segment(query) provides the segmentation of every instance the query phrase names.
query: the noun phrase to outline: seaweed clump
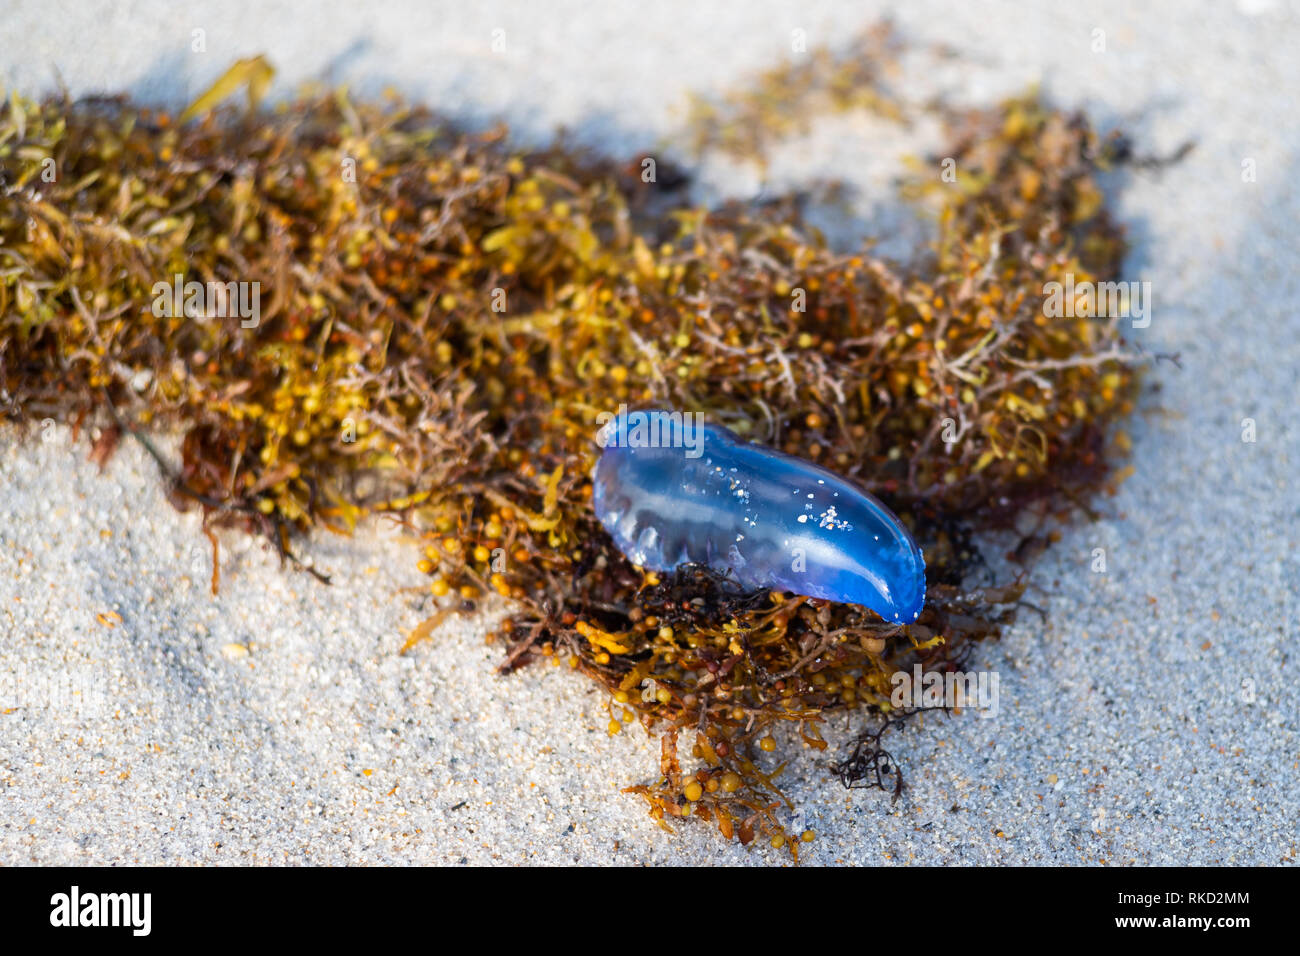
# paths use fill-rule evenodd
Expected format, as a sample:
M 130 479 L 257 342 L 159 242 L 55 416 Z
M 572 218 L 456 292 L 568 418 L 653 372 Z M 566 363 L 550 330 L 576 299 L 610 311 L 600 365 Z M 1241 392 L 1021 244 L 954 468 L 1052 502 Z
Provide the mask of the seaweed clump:
M 907 196 L 935 215 L 935 242 L 909 265 L 829 248 L 788 203 L 700 210 L 641 174 L 645 157 L 617 163 L 562 148 L 516 150 L 502 128 L 470 133 L 400 99 L 355 104 L 342 93 L 313 93 L 272 110 L 206 109 L 188 124 L 121 98 L 35 103 L 11 96 L 0 119 L 0 415 L 29 422 L 47 417 L 140 435 L 162 427 L 183 431 L 179 464 L 167 467 L 179 503 L 202 506 L 206 520 L 265 532 L 289 555 L 292 534 L 315 526 L 349 532 L 364 515 L 393 514 L 417 536 L 430 592 L 446 606 L 413 632 L 408 648 L 457 605 L 496 593 L 513 603 L 499 634 L 507 671 L 543 659 L 582 672 L 608 690 L 611 734 L 634 721 L 663 736 L 660 775 L 636 788 L 660 822 L 694 816 L 746 844 L 760 837 L 797 855 L 801 834 L 788 832 L 774 751 L 788 747 L 782 728 L 819 752 L 828 718 L 861 712 L 894 719 L 889 678 L 900 667 L 946 668 L 1012 619 L 1026 582 L 963 592 L 972 531 L 1004 525 L 1028 509 L 1063 513 L 1107 482 L 1114 423 L 1131 413 L 1136 377 L 1115 317 L 1045 318 L 1043 284 L 1071 272 L 1078 283 L 1115 277 L 1124 246 L 1095 180 L 1115 152 L 1085 121 L 1026 96 L 983 110 L 947 111 L 958 178 L 949 184 L 934 172 L 909 184 Z M 596 417 L 623 404 L 687 409 L 854 478 L 902 514 L 925 547 L 931 574 L 927 607 L 915 625 L 892 628 L 862 609 L 779 594 L 738 592 L 719 576 L 691 567 L 662 578 L 629 565 L 589 510 Z M 847 782 L 900 788 L 870 745 L 838 765 Z M 157 285 L 198 281 L 207 294 L 176 310 Z M 232 306 L 253 282 L 263 295 L 255 318 Z M 877 91 L 836 100 L 879 108 Z

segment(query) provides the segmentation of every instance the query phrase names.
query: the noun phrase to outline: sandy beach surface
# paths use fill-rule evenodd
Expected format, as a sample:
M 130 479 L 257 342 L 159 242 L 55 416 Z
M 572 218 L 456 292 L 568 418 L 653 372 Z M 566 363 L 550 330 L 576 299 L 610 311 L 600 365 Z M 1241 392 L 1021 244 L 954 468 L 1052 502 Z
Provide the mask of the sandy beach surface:
M 1135 470 L 1095 523 L 1073 526 L 1034 568 L 1033 613 L 975 659 L 1001 678 L 998 716 L 930 716 L 892 740 L 910 784 L 900 801 L 840 788 L 820 757 L 785 740 L 786 787 L 819 837 L 803 853 L 818 864 L 1294 864 L 1300 857 L 1300 490 L 1296 480 L 1300 373 L 1300 124 L 1300 6 L 1263 0 L 1228 3 L 775 3 L 325 3 L 309 17 L 251 2 L 78 4 L 19 1 L 0 22 L 0 80 L 32 96 L 64 83 L 75 94 L 122 91 L 177 106 L 199 92 L 236 58 L 265 52 L 279 70 L 279 94 L 313 77 L 376 95 L 386 84 L 475 125 L 503 117 L 535 141 L 566 124 L 580 141 L 622 157 L 657 144 L 671 153 L 686 92 L 720 90 L 788 57 L 793 29 L 832 45 L 888 13 L 914 48 L 891 79 L 910 95 L 984 104 L 1036 83 L 1055 104 L 1085 109 L 1102 128 L 1124 127 L 1144 153 L 1169 154 L 1189 138 L 1196 148 L 1176 166 L 1115 179 L 1118 213 L 1135 243 L 1124 278 L 1151 283 L 1151 324 L 1133 336 L 1146 350 L 1180 355 L 1155 367 L 1130 432 Z M 587 680 L 548 666 L 498 677 L 499 648 L 483 643 L 494 616 L 454 621 L 412 654 L 399 657 L 404 632 L 430 613 L 412 550 L 381 522 L 350 541 L 325 534 L 303 543 L 304 554 L 335 577 L 331 587 L 286 567 L 259 541 L 222 534 L 220 594 L 210 593 L 211 551 L 197 516 L 170 507 L 153 461 L 129 442 L 101 473 L 63 422 L 27 436 L 0 430 L 0 864 L 786 863 L 782 854 L 725 843 L 704 825 L 665 834 L 621 787 L 647 779 L 657 766 L 658 741 L 637 729 L 609 738 L 604 699 Z M 700 167 L 701 202 L 836 174 L 858 187 L 857 216 L 877 231 L 892 213 L 887 181 L 904 153 L 934 147 L 933 129 L 878 137 L 872 122 L 853 116 L 817 120 L 808 134 L 780 147 L 770 180 L 717 159 Z M 844 745 L 851 728 L 832 725 L 831 744 Z M 937 43 L 959 53 L 941 60 L 924 51 Z M 504 30 L 505 53 L 492 53 L 493 30 Z

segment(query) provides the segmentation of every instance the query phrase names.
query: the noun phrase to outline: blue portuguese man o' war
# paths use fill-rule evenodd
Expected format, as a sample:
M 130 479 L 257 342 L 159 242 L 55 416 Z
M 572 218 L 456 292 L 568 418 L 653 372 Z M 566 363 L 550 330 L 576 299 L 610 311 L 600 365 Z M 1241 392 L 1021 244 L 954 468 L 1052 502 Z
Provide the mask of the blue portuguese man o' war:
M 745 440 L 723 426 L 705 424 L 696 415 L 652 410 L 619 413 L 596 436 L 603 449 L 594 470 L 593 505 L 595 514 L 622 553 L 637 566 L 664 572 L 690 562 L 730 575 L 743 587 L 786 590 L 811 597 L 866 606 L 890 623 L 911 623 L 918 618 L 925 599 L 925 568 L 922 553 L 901 521 L 882 503 L 847 480 L 811 462 Z

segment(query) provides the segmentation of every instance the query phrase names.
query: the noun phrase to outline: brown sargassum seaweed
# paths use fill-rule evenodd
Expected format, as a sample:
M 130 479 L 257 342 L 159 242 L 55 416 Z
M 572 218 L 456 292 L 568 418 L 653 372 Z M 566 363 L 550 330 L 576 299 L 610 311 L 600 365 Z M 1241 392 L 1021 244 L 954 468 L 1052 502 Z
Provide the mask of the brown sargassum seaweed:
M 208 109 L 187 123 L 122 99 L 28 101 L 12 96 L 0 116 L 0 416 L 29 421 L 51 417 L 97 430 L 96 454 L 108 454 L 120 434 L 181 429 L 181 463 L 166 468 L 178 501 L 200 504 L 206 520 L 264 532 L 291 558 L 293 534 L 315 526 L 348 532 L 366 514 L 396 515 L 419 540 L 418 559 L 441 610 L 411 631 L 404 652 L 435 633 L 437 622 L 495 591 L 513 602 L 499 634 L 506 671 L 546 658 L 587 675 L 608 690 L 611 733 L 633 720 L 663 737 L 659 775 L 636 788 L 660 823 L 692 816 L 745 843 L 760 838 L 795 855 L 806 834 L 789 833 L 776 748 L 828 748 L 820 729 L 830 717 L 860 712 L 864 732 L 852 754 L 822 757 L 849 784 L 899 792 L 903 778 L 879 740 L 892 721 L 890 675 L 899 668 L 951 669 L 1014 617 L 1026 581 L 963 590 L 977 557 L 970 535 L 1026 517 L 1063 515 L 1113 481 L 1114 423 L 1132 411 L 1136 368 L 1112 317 L 1045 318 L 1042 286 L 1071 272 L 1078 283 L 1116 278 L 1124 247 L 1096 179 L 1128 146 L 1030 95 L 982 110 L 943 109 L 957 181 L 943 182 L 936 156 L 903 191 L 934 220 L 934 242 L 906 265 L 828 246 L 804 222 L 795 199 L 701 210 L 685 203 L 681 171 L 661 159 L 650 183 L 641 155 L 612 162 L 569 148 L 513 149 L 503 128 L 469 133 L 396 98 L 361 104 L 340 93 L 313 94 L 270 110 Z M 916 625 L 888 627 L 867 611 L 787 595 L 739 593 L 719 576 L 690 567 L 662 579 L 628 565 L 595 522 L 588 505 L 596 416 L 621 404 L 698 411 L 751 437 L 834 468 L 883 499 L 911 525 L 929 560 L 929 604 Z M 819 50 L 791 87 L 777 70 L 736 101 L 696 109 L 695 141 L 744 151 L 770 111 L 779 135 L 801 108 L 867 108 L 882 116 L 901 114 L 850 51 L 841 60 Z M 177 274 L 201 282 L 261 282 L 261 321 L 246 329 L 238 315 L 160 315 L 152 288 Z M 766 108 L 765 92 L 793 89 L 800 99 Z

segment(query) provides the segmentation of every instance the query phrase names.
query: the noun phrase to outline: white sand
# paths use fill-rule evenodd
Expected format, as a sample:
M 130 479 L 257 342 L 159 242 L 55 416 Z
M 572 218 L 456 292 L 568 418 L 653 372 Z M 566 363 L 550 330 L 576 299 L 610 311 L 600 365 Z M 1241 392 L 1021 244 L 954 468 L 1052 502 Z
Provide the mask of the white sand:
M 967 54 L 938 69 L 913 57 L 899 82 L 918 97 L 939 89 L 980 103 L 1038 80 L 1052 98 L 1133 131 L 1143 151 L 1168 152 L 1191 136 L 1198 148 L 1174 169 L 1130 176 L 1118 207 L 1136 242 L 1127 278 L 1151 281 L 1156 303 L 1145 346 L 1181 353 L 1182 371 L 1164 363 L 1131 428 L 1137 469 L 1098 523 L 1074 528 L 1034 571 L 1048 625 L 1031 615 L 977 660 L 1001 674 L 1000 716 L 938 718 L 893 740 L 911 785 L 896 807 L 878 793 L 845 793 L 811 754 L 798 755 L 787 785 L 820 835 L 809 854 L 817 862 L 1279 863 L 1300 853 L 1300 679 L 1295 658 L 1300 575 L 1295 406 L 1300 393 L 1299 129 L 1300 9 L 1279 3 L 1189 4 L 948 4 L 900 3 L 896 21 L 912 41 L 944 41 Z M 651 774 L 658 743 L 638 732 L 607 738 L 602 698 L 586 680 L 544 667 L 500 679 L 482 621 L 455 621 L 415 655 L 397 657 L 402 635 L 429 607 L 400 588 L 418 584 L 411 553 L 377 529 L 352 542 L 323 536 L 306 549 L 336 577 L 332 588 L 281 567 L 260 543 L 224 536 L 221 595 L 208 593 L 208 546 L 196 519 L 168 506 L 152 462 L 129 443 L 101 476 L 58 424 L 47 441 L 0 436 L 0 863 L 229 862 L 780 862 L 779 855 L 726 844 L 699 825 L 667 837 L 619 787 Z M 782 57 L 797 26 L 814 42 L 844 37 L 885 10 L 884 4 L 586 4 L 332 3 L 310 18 L 248 2 L 197 3 L 183 16 L 161 0 L 99 6 L 31 1 L 0 21 L 0 78 L 30 94 L 50 88 L 55 65 L 73 93 L 127 89 L 176 103 L 199 91 L 234 58 L 265 51 L 291 82 L 325 73 L 370 93 L 386 83 L 476 123 L 503 114 L 534 138 L 566 122 L 588 143 L 625 154 L 672 134 L 683 92 L 732 83 Z M 833 172 L 870 188 L 897 159 L 860 120 L 829 120 L 783 150 L 773 185 Z M 752 192 L 752 174 L 709 163 L 705 186 Z M 882 193 L 862 196 L 861 212 L 878 222 L 893 203 Z M 191 29 L 206 29 L 207 53 L 190 53 Z M 490 53 L 493 28 L 506 30 L 507 54 Z M 1097 547 L 1107 549 L 1107 574 L 1089 570 Z M 1092 30 L 1105 29 L 1107 52 L 1091 52 Z M 1257 442 L 1240 440 L 1245 417 L 1257 422 Z M 1245 158 L 1255 160 L 1258 182 L 1241 182 Z

